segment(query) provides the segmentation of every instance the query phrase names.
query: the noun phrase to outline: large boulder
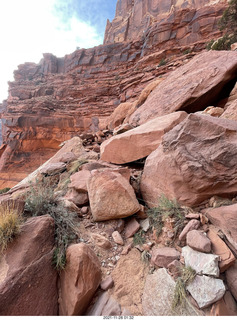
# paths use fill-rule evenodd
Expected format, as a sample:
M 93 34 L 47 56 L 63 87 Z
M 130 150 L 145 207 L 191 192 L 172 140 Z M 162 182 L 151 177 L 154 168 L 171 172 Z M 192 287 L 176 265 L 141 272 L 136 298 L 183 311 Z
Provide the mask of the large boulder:
M 57 274 L 56 270 L 52 267 L 52 262 L 54 247 L 54 221 L 50 216 L 46 216 L 36 217 L 28 219 L 26 223 L 22 226 L 20 235 L 9 245 L 5 254 L 1 256 L 0 261 L 0 315 L 9 316 L 50 316 L 58 314 Z
M 93 251 L 85 244 L 81 243 L 71 245 L 67 250 L 66 256 L 67 260 L 67 264 L 65 269 L 60 275 L 60 283 L 59 306 L 59 312 L 61 316 L 83 315 L 91 300 L 101 281 L 101 276 L 100 263 L 97 257 Z
M 229 82 L 236 77 L 237 65 L 237 57 L 236 52 L 218 51 L 210 51 L 199 54 L 188 63 L 172 72 L 164 81 L 159 84 L 149 96 L 144 104 L 134 112 L 130 119 L 130 124 L 136 126 L 144 123 L 151 119 L 179 110 L 184 110 L 188 112 L 193 112 L 203 110 L 217 100 L 218 96 Z
M 117 219 L 127 217 L 132 215 L 140 210 L 140 206 L 136 198 L 135 193 L 133 189 L 128 180 L 119 173 L 114 171 L 106 170 L 95 170 L 91 172 L 91 176 L 88 182 L 88 191 L 91 210 L 93 217 L 94 221 L 102 221 L 106 220 Z
M 178 306 L 174 309 L 172 306 L 175 290 L 175 282 L 164 267 L 157 270 L 152 274 L 147 275 L 144 289 L 142 301 L 143 313 L 144 316 L 194 316 L 201 315 L 203 314 L 190 303 L 188 303 L 183 306 Z
M 237 122 L 231 120 L 216 118 L 207 115 L 195 114 L 190 114 L 186 119 L 170 131 L 164 135 L 162 143 L 147 159 L 145 164 L 144 171 L 141 181 L 141 189 L 143 197 L 147 204 L 151 207 L 156 206 L 158 197 L 164 194 L 169 198 L 174 198 L 179 202 L 186 205 L 193 205 L 198 204 L 214 195 L 232 195 L 237 193 L 237 169 L 236 165 L 237 155 Z
M 101 160 L 117 164 L 122 164 L 134 161 L 143 158 L 147 156 L 158 147 L 161 142 L 163 135 L 170 130 L 179 123 L 185 119 L 187 115 L 186 112 L 176 112 L 171 114 L 156 118 L 138 127 L 121 134 L 117 135 L 106 141 L 102 143 L 101 148 Z
M 210 221 L 224 233 L 231 247 L 235 252 L 237 255 L 237 204 L 235 204 L 228 206 L 224 206 L 217 208 L 210 209 L 206 209 L 205 212 Z

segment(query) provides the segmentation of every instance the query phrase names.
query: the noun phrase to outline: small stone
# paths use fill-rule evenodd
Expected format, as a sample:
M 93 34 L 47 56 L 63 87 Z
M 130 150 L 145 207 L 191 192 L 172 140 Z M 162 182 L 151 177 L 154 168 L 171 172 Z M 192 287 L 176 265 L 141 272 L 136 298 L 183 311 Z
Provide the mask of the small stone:
M 113 237 L 114 242 L 120 245 L 124 245 L 124 241 L 123 241 L 122 237 L 118 231 L 114 231 L 112 234 L 112 239 Z
M 127 224 L 125 228 L 125 238 L 129 238 L 133 236 L 140 228 L 140 225 L 135 218 L 132 218 Z
M 200 226 L 200 221 L 193 219 L 191 220 L 190 220 L 181 233 L 179 237 L 180 242 L 181 241 L 186 239 L 186 236 L 189 231 L 193 230 L 197 230 Z
M 189 231 L 186 237 L 187 245 L 193 249 L 202 252 L 207 253 L 211 252 L 211 242 L 203 232 L 196 230 L 191 230 L 193 231 Z
M 116 231 L 117 230 L 120 234 L 124 229 L 125 223 L 123 219 L 119 219 L 117 223 Z
M 204 308 L 219 300 L 224 296 L 225 292 L 225 286 L 222 280 L 213 278 L 206 276 L 201 276 L 197 275 L 193 281 L 187 286 L 187 289 L 198 304 L 199 308 Z
M 179 260 L 175 260 L 171 262 L 167 267 L 169 271 L 172 275 L 175 278 L 179 277 L 181 273 L 182 265 L 180 261 Z
M 140 225 L 143 231 L 147 232 L 148 231 L 150 227 L 149 218 L 146 219 L 140 222 Z
M 121 253 L 121 255 L 127 255 L 129 251 L 130 251 L 132 247 L 132 243 L 130 243 L 130 244 L 124 247 Z
M 111 276 L 108 277 L 101 282 L 100 286 L 102 290 L 106 291 L 111 288 L 113 287 L 114 283 L 114 282 Z
M 108 239 L 103 236 L 99 234 L 94 234 L 93 233 L 92 238 L 96 244 L 98 246 L 104 249 L 110 249 L 112 247 L 111 243 Z
M 146 208 L 142 205 L 140 205 L 140 209 L 136 214 L 136 216 L 140 219 L 146 219 L 148 217 L 146 212 Z
M 81 208 L 81 213 L 84 215 L 88 213 L 89 212 L 89 208 L 85 206 Z
M 190 213 L 186 215 L 185 218 L 188 219 L 199 219 L 200 217 L 201 216 L 197 213 Z
M 168 266 L 171 262 L 180 258 L 180 254 L 176 249 L 167 247 L 163 247 L 165 248 L 154 248 L 152 251 L 152 255 L 151 260 L 152 264 L 153 264 L 159 267 L 163 267 L 167 268 Z
M 188 246 L 182 248 L 182 254 L 185 260 L 185 265 L 191 267 L 199 274 L 211 275 L 217 277 L 219 276 L 219 268 L 218 266 L 219 256 L 211 254 L 208 254 L 200 252 L 194 250 Z
M 202 225 L 203 225 L 207 224 L 209 220 L 208 219 L 205 215 L 201 214 L 200 215 L 200 221 Z

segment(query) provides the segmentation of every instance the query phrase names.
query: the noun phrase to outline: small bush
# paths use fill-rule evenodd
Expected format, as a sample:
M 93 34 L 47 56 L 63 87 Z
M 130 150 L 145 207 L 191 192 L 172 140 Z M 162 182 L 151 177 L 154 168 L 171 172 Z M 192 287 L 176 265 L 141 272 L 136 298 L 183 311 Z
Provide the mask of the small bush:
M 9 191 L 11 189 L 7 187 L 8 188 L 4 188 L 0 190 L 0 194 L 3 194 Z
M 84 164 L 88 163 L 88 161 L 83 159 L 81 159 L 73 161 L 70 165 L 69 171 L 68 171 L 70 175 L 75 173 L 78 172 L 79 168 Z
M 138 231 L 134 236 L 133 239 L 133 243 L 136 247 L 136 245 L 140 245 L 144 244 L 146 240 L 145 239 L 145 232 L 142 230 Z
M 0 206 L 0 254 L 4 253 L 3 252 L 7 247 L 8 243 L 12 241 L 17 234 L 19 234 L 20 230 L 20 226 L 22 221 L 22 219 L 21 215 L 19 215 L 17 207 L 13 203 L 12 205 L 8 204 Z
M 77 236 L 77 230 L 78 224 L 76 221 L 77 217 L 76 213 L 68 211 L 61 202 L 59 204 L 56 200 L 54 194 L 54 190 L 44 181 L 39 183 L 34 186 L 32 186 L 26 198 L 25 205 L 25 212 L 33 216 L 39 216 L 43 215 L 48 214 L 54 219 L 55 225 L 55 242 L 56 248 L 54 252 L 53 264 L 58 271 L 65 268 L 66 264 L 66 250 L 69 244 L 76 240 Z
M 182 209 L 176 200 L 170 200 L 164 195 L 163 195 L 159 198 L 158 202 L 158 206 L 154 208 L 149 209 L 148 211 L 148 215 L 150 222 L 151 225 L 155 228 L 157 232 L 157 236 L 159 236 L 161 232 L 164 225 L 164 221 L 169 217 L 173 219 L 174 223 L 174 226 L 175 238 L 177 234 L 183 228 L 184 224 L 185 217 Z
M 186 266 L 182 268 L 182 272 L 181 277 L 178 278 L 176 282 L 175 288 L 173 301 L 172 304 L 172 308 L 174 309 L 179 305 L 183 306 L 186 301 L 187 303 L 187 299 L 186 288 L 194 279 L 196 275 L 196 271 L 194 270 L 189 266 L 187 268 Z
M 168 61 L 164 58 L 163 57 L 158 65 L 158 67 L 160 67 L 166 65 Z

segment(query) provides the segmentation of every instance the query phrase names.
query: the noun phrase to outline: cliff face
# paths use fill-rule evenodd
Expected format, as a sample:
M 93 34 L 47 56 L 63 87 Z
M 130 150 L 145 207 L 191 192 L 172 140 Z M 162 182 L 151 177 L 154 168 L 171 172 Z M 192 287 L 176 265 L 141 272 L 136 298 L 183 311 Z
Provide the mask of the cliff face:
M 156 77 L 172 70 L 176 66 L 168 64 L 161 68 L 157 67 L 162 59 L 177 62 L 189 58 L 183 54 L 189 50 L 198 52 L 204 48 L 206 41 L 219 35 L 217 28 L 217 22 L 225 7 L 226 1 L 209 1 L 207 6 L 207 1 L 176 1 L 146 0 L 140 1 L 118 0 L 115 19 L 112 23 L 108 22 L 105 34 L 105 44 L 94 48 L 77 50 L 73 53 L 62 58 L 58 58 L 50 54 L 45 54 L 39 64 L 27 63 L 20 65 L 14 74 L 15 80 L 9 84 L 9 98 L 0 106 L 1 110 L 3 141 L 0 151 L 0 188 L 7 186 L 13 186 L 54 154 L 61 142 L 84 132 L 94 132 L 98 131 L 103 122 L 121 102 L 133 101 L 145 86 Z
M 105 44 L 128 41 L 133 41 L 142 37 L 146 37 L 152 32 L 156 34 L 153 41 L 162 43 L 173 40 L 180 45 L 186 45 L 202 39 L 208 34 L 216 30 L 216 17 L 219 11 L 227 2 L 226 0 L 145 0 L 118 0 L 116 10 L 116 14 L 114 19 L 111 23 L 108 19 L 106 29 L 104 42 Z

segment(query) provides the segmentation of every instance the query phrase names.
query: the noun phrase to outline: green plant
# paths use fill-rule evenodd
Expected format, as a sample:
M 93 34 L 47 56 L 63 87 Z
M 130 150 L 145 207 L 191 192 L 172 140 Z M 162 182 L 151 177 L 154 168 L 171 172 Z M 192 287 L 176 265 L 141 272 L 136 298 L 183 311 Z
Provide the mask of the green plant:
M 183 55 L 187 55 L 187 54 L 191 53 L 191 49 L 187 49 L 183 51 Z
M 158 67 L 160 67 L 166 65 L 168 61 L 164 58 L 163 57 L 158 65 Z
M 186 301 L 187 303 L 187 299 L 186 288 L 194 279 L 196 275 L 196 271 L 194 270 L 189 266 L 185 267 L 182 268 L 181 276 L 176 280 L 176 283 L 174 292 L 174 296 L 172 304 L 172 309 L 174 309 L 179 305 L 183 306 Z
M 229 5 L 224 12 L 218 24 L 219 24 L 219 28 L 220 30 L 225 32 L 225 34 L 220 38 L 216 40 L 212 40 L 208 43 L 206 48 L 209 50 L 230 50 L 232 44 L 237 41 L 237 0 L 230 0 Z
M 0 194 L 3 194 L 9 191 L 11 189 L 7 187 L 6 188 L 0 189 Z
M 140 245 L 144 244 L 146 240 L 145 239 L 145 232 L 142 230 L 141 230 L 136 233 L 135 234 L 133 238 L 133 243 L 136 247 L 136 245 Z
M 77 229 L 78 225 L 76 221 L 77 216 L 76 213 L 68 211 L 61 202 L 57 202 L 54 195 L 54 191 L 52 187 L 44 180 L 42 182 L 38 182 L 36 185 L 32 186 L 26 197 L 25 204 L 25 213 L 29 214 L 33 216 L 38 216 L 48 214 L 54 219 L 55 225 L 55 243 L 56 247 L 54 253 L 53 262 L 55 266 L 58 271 L 65 268 L 66 262 L 66 250 L 69 244 L 76 240 L 77 236 Z
M 20 230 L 20 226 L 22 221 L 22 217 L 19 213 L 19 211 L 15 203 L 11 204 L 6 203 L 8 204 L 3 205 L 3 203 L 0 207 L 0 255 L 7 247 L 8 243 L 12 241 L 17 234 L 19 234 Z
M 69 171 L 68 171 L 70 175 L 74 173 L 78 172 L 79 168 L 84 164 L 88 163 L 88 161 L 84 159 L 81 159 L 73 161 L 70 165 Z
M 172 218 L 174 226 L 175 238 L 177 234 L 183 227 L 185 218 L 183 211 L 183 207 L 182 209 L 176 200 L 169 200 L 165 195 L 161 195 L 161 196 L 158 200 L 158 206 L 150 209 L 148 211 L 148 215 L 150 222 L 150 223 L 156 230 L 157 236 L 159 236 L 161 232 L 164 225 L 164 221 L 168 218 Z

